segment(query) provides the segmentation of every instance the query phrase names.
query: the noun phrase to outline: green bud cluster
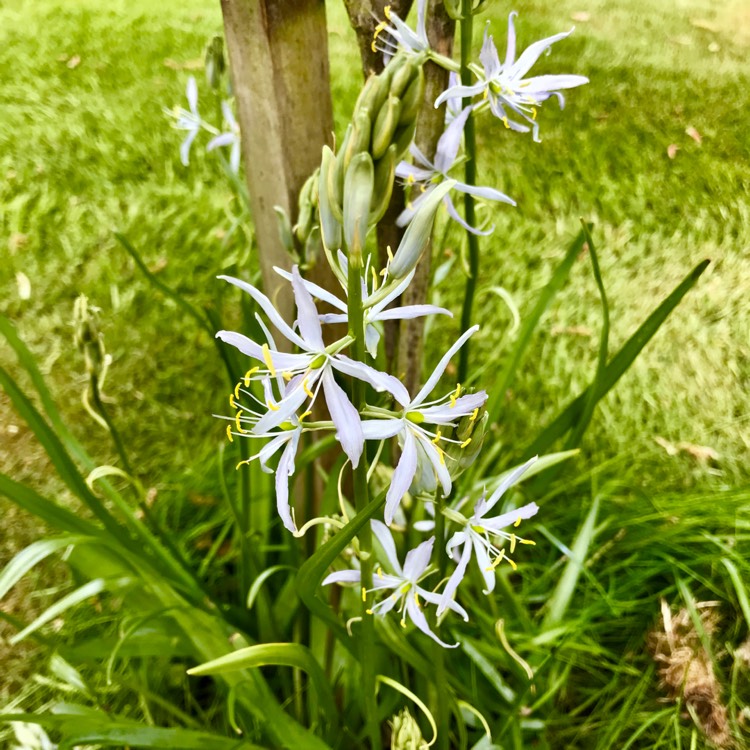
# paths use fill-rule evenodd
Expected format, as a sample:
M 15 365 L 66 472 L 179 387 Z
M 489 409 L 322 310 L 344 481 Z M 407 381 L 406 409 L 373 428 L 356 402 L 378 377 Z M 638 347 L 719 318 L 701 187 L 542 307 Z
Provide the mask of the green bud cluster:
M 463 417 L 452 431 L 452 434 L 444 433 L 445 437 L 452 437 L 456 442 L 447 444 L 446 453 L 452 460 L 448 462 L 452 478 L 456 478 L 474 463 L 481 450 L 485 435 L 488 416 L 484 408 L 480 408 L 476 414 Z M 461 389 L 459 396 L 471 393 L 475 389 Z
M 417 116 L 424 94 L 424 72 L 418 62 L 403 54 L 395 57 L 381 74 L 370 76 L 357 100 L 351 122 L 336 154 L 329 149 L 324 149 L 319 182 L 319 207 L 322 239 L 327 248 L 334 249 L 340 245 L 341 231 L 335 224 L 343 226 L 343 234 L 350 254 L 361 254 L 367 229 L 380 221 L 390 202 L 397 164 L 404 156 L 414 137 Z

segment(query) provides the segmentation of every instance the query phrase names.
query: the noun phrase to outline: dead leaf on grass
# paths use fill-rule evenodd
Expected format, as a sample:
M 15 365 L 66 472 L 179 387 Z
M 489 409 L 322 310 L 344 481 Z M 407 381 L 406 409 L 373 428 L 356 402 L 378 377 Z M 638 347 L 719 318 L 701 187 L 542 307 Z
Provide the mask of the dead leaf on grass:
M 573 21 L 580 22 L 584 23 L 589 21 L 591 17 L 589 12 L 583 11 L 578 11 L 580 12 L 575 12 L 571 14 L 571 18 Z
M 695 127 L 689 125 L 684 132 L 697 143 L 702 145 L 702 137 Z
M 69 69 L 74 69 L 80 65 L 81 61 L 81 57 L 78 55 L 74 55 L 67 60 L 66 65 Z
M 673 443 L 659 436 L 655 436 L 654 441 L 663 448 L 671 456 L 675 456 L 681 453 L 686 453 L 694 458 L 701 463 L 715 462 L 719 460 L 720 456 L 716 450 L 707 446 L 703 446 L 682 441 L 677 443 Z
M 669 158 L 673 160 L 675 158 L 680 146 L 676 144 L 669 144 L 667 148 L 667 154 Z
M 165 59 L 163 64 L 167 67 L 174 70 L 201 70 L 204 66 L 204 60 L 201 58 L 197 58 L 184 61 L 177 61 L 170 58 Z

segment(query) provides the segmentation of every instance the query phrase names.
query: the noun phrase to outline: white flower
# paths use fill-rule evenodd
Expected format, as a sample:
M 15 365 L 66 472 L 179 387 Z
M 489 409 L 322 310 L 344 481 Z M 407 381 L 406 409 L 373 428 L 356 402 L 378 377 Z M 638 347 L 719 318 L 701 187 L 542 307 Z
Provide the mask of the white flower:
M 313 300 L 295 266 L 292 272 L 292 283 L 297 309 L 299 334 L 286 323 L 268 298 L 254 286 L 236 278 L 224 276 L 219 277 L 248 292 L 283 336 L 300 349 L 300 353 L 281 353 L 269 343 L 258 344 L 242 334 L 225 330 L 217 332 L 217 337 L 264 365 L 253 372 L 250 377 L 254 380 L 282 377 L 285 382 L 282 398 L 276 403 L 270 400 L 267 404 L 268 410 L 251 429 L 252 434 L 265 434 L 286 422 L 303 406 L 309 412 L 322 386 L 326 401 L 339 441 L 353 466 L 357 466 L 363 449 L 364 437 L 359 413 L 335 379 L 334 370 L 368 383 L 377 391 L 388 391 L 401 404 L 409 403 L 408 391 L 398 379 L 339 353 L 338 349 L 346 345 L 345 339 L 329 348 L 324 344 L 319 316 Z
M 190 149 L 193 142 L 202 128 L 206 127 L 200 116 L 197 108 L 198 100 L 198 92 L 196 80 L 193 76 L 189 76 L 186 88 L 186 96 L 188 101 L 189 111 L 182 108 L 178 108 L 173 112 L 169 110 L 164 110 L 171 116 L 176 117 L 175 128 L 188 132 L 180 147 L 180 158 L 183 165 L 188 167 Z
M 397 415 L 387 415 L 382 418 L 363 420 L 362 425 L 365 440 L 381 440 L 397 436 L 402 452 L 386 494 L 385 521 L 390 525 L 401 500 L 414 482 L 422 490 L 433 491 L 439 482 L 446 496 L 450 493 L 452 485 L 450 473 L 445 462 L 445 454 L 440 445 L 441 440 L 447 440 L 441 433 L 440 426 L 454 426 L 461 417 L 477 415 L 488 395 L 483 391 L 458 397 L 459 390 L 435 401 L 427 402 L 427 398 L 438 382 L 453 355 L 479 327 L 475 326 L 465 332 L 442 358 L 425 384 L 416 396 L 403 406 L 403 411 Z M 423 424 L 437 425 L 436 432 L 431 432 Z
M 393 572 L 385 573 L 378 567 L 372 579 L 372 588 L 366 592 L 394 591 L 375 605 L 367 613 L 375 615 L 385 615 L 396 607 L 401 616 L 401 626 L 406 627 L 407 616 L 417 628 L 444 647 L 453 648 L 459 644 L 449 645 L 440 640 L 430 628 L 422 608 L 420 598 L 430 604 L 438 604 L 441 600 L 441 596 L 420 586 L 419 582 L 433 571 L 428 570 L 435 540 L 434 536 L 407 553 L 404 564 L 402 568 L 399 562 L 394 541 L 389 529 L 381 522 L 375 520 L 370 523 L 374 533 L 383 549 L 388 563 Z M 334 583 L 361 583 L 361 574 L 359 570 L 346 570 L 332 573 L 324 579 L 323 585 Z M 468 615 L 462 607 L 452 600 L 446 605 L 461 616 L 464 620 L 468 620 Z
M 522 521 L 535 515 L 538 511 L 538 506 L 532 502 L 519 509 L 513 510 L 494 518 L 486 518 L 487 513 L 494 507 L 508 489 L 519 481 L 521 477 L 538 458 L 534 457 L 508 474 L 488 500 L 484 493 L 476 504 L 472 516 L 466 520 L 455 509 L 450 516 L 451 520 L 463 518 L 463 529 L 455 532 L 447 544 L 447 552 L 455 559 L 454 549 L 464 545 L 456 568 L 445 587 L 438 609 L 438 615 L 451 606 L 454 594 L 465 575 L 473 551 L 478 565 L 486 584 L 485 595 L 493 591 L 495 584 L 495 568 L 505 559 L 515 569 L 515 562 L 507 556 L 514 552 L 516 543 L 533 544 L 533 542 L 516 536 L 513 532 L 504 531 L 505 527 L 513 526 L 517 527 Z M 501 539 L 509 542 L 509 554 L 505 550 L 505 545 L 499 550 L 492 539 Z
M 376 26 L 371 46 L 373 51 L 382 51 L 386 65 L 391 57 L 400 49 L 412 55 L 419 56 L 429 51 L 429 42 L 426 31 L 426 0 L 417 0 L 417 19 L 416 30 L 413 30 L 392 11 L 387 4 L 384 9 L 385 21 L 382 21 Z
M 230 167 L 233 173 L 237 174 L 239 172 L 241 151 L 240 129 L 234 117 L 231 106 L 228 102 L 224 101 L 222 104 L 222 111 L 228 130 L 214 137 L 207 145 L 207 152 L 219 147 L 231 146 L 230 157 Z
M 567 37 L 573 30 L 560 33 L 532 44 L 515 61 L 516 43 L 514 24 L 515 11 L 509 14 L 507 48 L 505 62 L 501 64 L 493 39 L 486 30 L 480 57 L 484 73 L 472 66 L 480 81 L 470 86 L 456 85 L 449 88 L 438 97 L 435 103 L 436 107 L 448 99 L 465 98 L 482 95 L 488 100 L 491 111 L 510 129 L 521 132 L 527 132 L 532 128 L 534 141 L 539 141 L 539 126 L 536 120 L 536 108 L 553 95 L 557 97 L 562 108 L 565 100 L 560 90 L 576 87 L 589 82 L 586 77 L 578 75 L 546 75 L 524 78 L 539 57 L 555 43 Z M 528 124 L 519 123 L 510 118 L 506 110 L 518 116 Z

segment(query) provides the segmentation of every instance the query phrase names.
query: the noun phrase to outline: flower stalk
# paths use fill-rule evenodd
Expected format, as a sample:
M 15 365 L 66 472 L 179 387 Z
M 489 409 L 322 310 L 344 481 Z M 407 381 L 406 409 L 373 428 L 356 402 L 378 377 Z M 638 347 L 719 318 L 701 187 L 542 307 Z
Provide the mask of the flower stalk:
M 476 284 L 479 268 L 479 244 L 477 235 L 467 230 L 469 274 L 466 280 L 461 319 L 461 326 L 464 330 L 471 325 L 474 298 L 476 291 Z M 473 0 L 462 0 L 462 13 L 460 23 L 460 56 L 461 60 L 460 75 L 462 85 L 467 86 L 472 83 L 472 74 L 469 66 L 471 58 L 473 31 Z M 471 187 L 476 186 L 476 144 L 474 114 L 471 110 L 467 119 L 464 130 L 466 161 L 464 166 L 465 184 Z M 469 226 L 475 226 L 475 198 L 468 192 L 464 194 L 465 220 Z M 465 383 L 469 359 L 469 342 L 460 352 L 457 381 Z M 471 106 L 471 98 L 463 98 L 462 103 L 463 108 Z
M 368 612 L 372 605 L 372 594 L 367 594 L 364 583 L 372 579 L 373 566 L 372 555 L 372 532 L 369 524 L 365 524 L 359 532 L 359 541 L 362 581 L 361 614 L 360 663 L 362 671 L 363 697 L 367 736 L 372 750 L 380 748 L 380 732 L 377 715 L 376 680 L 373 644 L 375 640 L 374 619 Z M 362 294 L 361 275 L 363 266 L 361 248 L 357 248 L 348 258 L 348 297 L 347 301 L 349 328 L 353 358 L 358 361 L 365 361 L 364 312 Z M 358 514 L 369 504 L 369 497 L 366 456 L 364 454 L 353 471 L 355 508 Z M 357 379 L 352 379 L 352 399 L 355 406 L 361 413 L 365 405 L 365 383 Z

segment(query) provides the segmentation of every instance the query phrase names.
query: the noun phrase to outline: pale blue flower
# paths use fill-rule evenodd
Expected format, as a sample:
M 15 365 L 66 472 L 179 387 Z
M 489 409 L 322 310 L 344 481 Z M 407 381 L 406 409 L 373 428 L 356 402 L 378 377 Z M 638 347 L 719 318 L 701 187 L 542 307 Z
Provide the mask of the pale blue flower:
M 242 334 L 225 330 L 217 332 L 217 337 L 264 365 L 250 374 L 252 380 L 281 377 L 285 383 L 282 397 L 277 403 L 267 402 L 268 410 L 251 429 L 252 434 L 264 434 L 288 421 L 301 408 L 309 412 L 322 386 L 327 405 L 339 440 L 353 466 L 357 466 L 363 449 L 364 437 L 359 413 L 335 379 L 334 370 L 368 383 L 378 392 L 388 391 L 400 404 L 408 404 L 409 396 L 403 384 L 396 378 L 345 356 L 336 349 L 336 344 L 327 348 L 323 340 L 319 315 L 311 295 L 302 282 L 297 266 L 293 266 L 292 283 L 297 310 L 298 333 L 286 323 L 268 298 L 258 289 L 244 281 L 226 276 L 219 277 L 249 293 L 280 333 L 301 351 L 297 353 L 280 352 L 268 343 L 260 345 Z
M 544 75 L 528 78 L 524 77 L 543 53 L 547 51 L 554 43 L 567 37 L 573 30 L 560 33 L 532 44 L 515 61 L 516 41 L 514 22 L 516 11 L 509 14 L 507 50 L 504 64 L 500 63 L 498 53 L 492 37 L 486 30 L 480 57 L 483 69 L 483 75 L 474 65 L 473 70 L 481 80 L 475 84 L 467 86 L 459 85 L 451 87 L 441 94 L 435 102 L 436 107 L 448 99 L 457 97 L 466 98 L 482 95 L 488 100 L 490 109 L 508 128 L 520 132 L 532 130 L 534 140 L 539 141 L 539 127 L 536 121 L 537 107 L 553 95 L 557 97 L 561 107 L 565 104 L 561 91 L 588 83 L 588 78 L 578 75 Z M 525 122 L 518 122 L 510 118 L 515 114 Z
M 168 114 L 176 116 L 175 128 L 188 132 L 180 147 L 180 158 L 183 165 L 188 167 L 189 163 L 189 153 L 193 142 L 204 125 L 197 108 L 198 102 L 198 92 L 196 80 L 192 75 L 187 80 L 186 93 L 189 109 L 178 108 L 174 113 L 167 110 Z
M 534 516 L 538 511 L 538 506 L 533 502 L 493 518 L 485 518 L 508 489 L 517 483 L 521 477 L 538 458 L 534 457 L 508 474 L 488 499 L 483 495 L 476 504 L 472 515 L 466 520 L 454 508 L 449 517 L 455 523 L 459 518 L 463 519 L 461 530 L 455 532 L 447 544 L 447 551 L 457 562 L 457 566 L 446 584 L 438 609 L 438 615 L 450 607 L 454 595 L 465 574 L 473 552 L 486 585 L 485 594 L 492 592 L 495 585 L 495 569 L 504 559 L 515 569 L 515 562 L 508 556 L 514 552 L 516 543 L 533 544 L 533 542 L 518 537 L 512 532 L 504 531 L 507 527 L 519 525 L 521 521 Z M 496 539 L 509 542 L 509 553 L 504 545 L 498 550 Z M 463 546 L 460 557 L 457 553 L 457 548 Z
M 381 22 L 376 26 L 371 46 L 373 51 L 382 51 L 386 65 L 391 58 L 400 49 L 411 55 L 420 56 L 429 51 L 429 42 L 426 30 L 426 0 L 417 0 L 417 19 L 416 30 L 413 30 L 392 11 L 389 6 L 385 6 L 384 11 L 386 20 Z
M 438 604 L 441 600 L 441 596 L 420 586 L 420 582 L 431 573 L 430 564 L 435 538 L 431 538 L 407 553 L 403 567 L 399 563 L 395 543 L 389 529 L 381 522 L 375 520 L 371 522 L 373 532 L 378 540 L 385 554 L 388 565 L 393 572 L 387 573 L 378 567 L 372 578 L 372 588 L 366 593 L 391 591 L 394 592 L 373 606 L 368 614 L 384 616 L 396 607 L 401 616 L 401 626 L 406 627 L 408 618 L 415 624 L 417 628 L 444 647 L 453 648 L 459 644 L 450 645 L 443 642 L 430 628 L 422 608 L 420 598 L 430 604 Z M 361 583 L 361 572 L 357 570 L 345 570 L 332 573 L 324 579 L 323 585 L 334 583 L 345 583 L 354 584 Z M 446 606 L 459 614 L 464 620 L 468 620 L 468 615 L 462 607 L 453 600 Z
M 441 436 L 441 427 L 453 427 L 463 417 L 476 416 L 488 397 L 485 391 L 459 396 L 458 391 L 428 403 L 427 398 L 437 384 L 452 357 L 471 335 L 479 329 L 477 325 L 466 331 L 444 355 L 423 387 L 416 396 L 403 406 L 403 411 L 398 414 L 389 414 L 377 419 L 365 419 L 362 423 L 364 437 L 368 440 L 381 440 L 397 437 L 402 452 L 386 494 L 385 521 L 390 525 L 404 495 L 414 485 L 421 490 L 430 492 L 436 489 L 439 482 L 445 495 L 450 494 L 452 482 L 441 441 L 458 443 L 464 447 L 468 444 Z M 425 424 L 437 426 L 434 432 L 426 428 Z
M 390 303 L 399 298 L 414 278 L 415 270 L 411 271 L 383 297 L 376 296 L 385 280 L 379 282 L 376 273 L 370 274 L 369 258 L 362 281 L 362 297 L 364 312 L 365 343 L 368 352 L 372 357 L 376 357 L 381 334 L 378 324 L 384 321 L 408 319 L 434 314 L 441 314 L 452 317 L 452 313 L 447 309 L 428 304 L 387 307 Z M 319 318 L 324 324 L 341 323 L 348 323 L 347 302 L 312 282 L 303 279 L 303 283 L 312 296 L 330 305 L 341 312 L 321 314 Z M 343 253 L 339 253 L 339 263 L 345 277 L 348 272 L 348 263 Z M 275 271 L 284 278 L 291 280 L 291 274 L 275 266 Z
M 439 184 L 448 178 L 448 173 L 455 164 L 462 139 L 464 127 L 472 107 L 466 107 L 452 120 L 438 141 L 434 163 L 414 144 L 409 147 L 415 162 L 414 166 L 405 161 L 400 162 L 396 169 L 396 174 L 408 186 L 419 186 L 421 193 L 414 201 L 410 202 L 397 219 L 397 226 L 406 226 L 412 219 L 424 201 Z M 479 198 L 507 203 L 516 206 L 515 201 L 499 191 L 489 187 L 479 187 L 456 181 L 452 188 L 459 192 L 470 194 Z M 487 231 L 481 231 L 469 225 L 459 214 L 448 192 L 443 199 L 450 216 L 463 227 L 474 234 L 487 235 L 493 231 L 494 227 Z
M 216 148 L 228 146 L 231 147 L 230 156 L 230 167 L 233 173 L 237 174 L 240 168 L 241 146 L 240 130 L 233 113 L 230 103 L 225 100 L 222 104 L 222 111 L 224 120 L 228 130 L 214 137 L 207 145 L 207 151 L 211 151 Z

